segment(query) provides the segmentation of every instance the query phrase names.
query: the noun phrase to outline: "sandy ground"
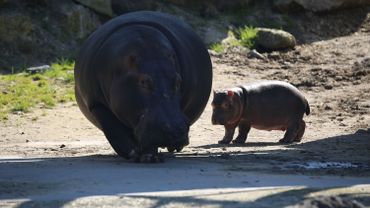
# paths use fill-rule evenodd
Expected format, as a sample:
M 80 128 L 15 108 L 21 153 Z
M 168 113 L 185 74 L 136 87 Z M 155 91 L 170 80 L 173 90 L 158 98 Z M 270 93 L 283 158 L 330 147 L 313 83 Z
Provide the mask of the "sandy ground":
M 58 106 L 54 109 L 37 109 L 28 114 L 12 115 L 7 123 L 0 124 L 0 207 L 40 207 L 69 207 L 94 206 L 187 207 L 201 206 L 208 207 L 272 207 L 283 207 L 296 204 L 304 198 L 322 195 L 338 195 L 355 199 L 370 207 L 370 33 L 365 31 L 345 36 L 298 46 L 294 51 L 265 54 L 266 59 L 251 59 L 238 50 L 219 55 L 212 55 L 214 70 L 214 88 L 218 89 L 265 79 L 285 80 L 297 86 L 307 98 L 311 107 L 311 115 L 304 118 L 307 124 L 306 132 L 302 142 L 288 145 L 283 145 L 276 143 L 284 134 L 279 131 L 258 131 L 253 128 L 245 145 L 220 145 L 216 143 L 223 135 L 224 131 L 222 126 L 211 126 L 211 108 L 209 104 L 200 119 L 190 128 L 190 145 L 180 153 L 166 155 L 166 162 L 162 164 L 136 164 L 130 163 L 116 156 L 101 132 L 85 119 L 76 105 L 72 103 Z

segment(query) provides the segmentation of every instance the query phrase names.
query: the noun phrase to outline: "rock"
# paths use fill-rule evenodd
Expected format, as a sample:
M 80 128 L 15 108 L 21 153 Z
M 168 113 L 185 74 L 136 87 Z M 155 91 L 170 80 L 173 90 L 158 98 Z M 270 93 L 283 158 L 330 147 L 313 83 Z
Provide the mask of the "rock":
M 256 28 L 257 30 L 256 47 L 263 50 L 270 51 L 279 50 L 290 49 L 294 48 L 296 44 L 296 40 L 294 36 L 291 34 L 282 30 L 273 29 L 261 28 Z
M 252 3 L 254 1 L 252 0 L 231 0 L 233 1 L 227 0 L 166 0 L 167 2 L 183 7 L 189 7 L 193 9 L 201 8 L 206 10 L 208 6 L 216 7 L 215 8 L 219 11 L 230 11 L 244 7 Z
M 112 9 L 112 1 L 110 0 L 74 0 L 77 2 L 97 12 L 101 14 L 106 15 L 110 17 L 114 17 L 115 15 Z
M 4 5 L 9 1 L 7 0 L 0 0 L 0 8 L 4 7 Z
M 43 66 L 31 67 L 27 68 L 26 71 L 31 74 L 40 73 L 44 72 L 51 69 L 52 68 L 48 65 L 41 65 Z
M 118 15 L 130 12 L 142 10 L 155 10 L 157 6 L 157 1 L 151 0 L 111 0 L 112 3 L 111 4 L 113 12 L 116 15 Z
M 60 17 L 63 29 L 63 32 L 68 34 L 69 36 L 73 36 L 79 39 L 83 39 L 85 38 L 98 27 L 101 23 L 97 15 L 93 12 L 83 6 L 76 4 L 71 1 L 50 1 L 49 4 L 53 11 L 57 13 Z
M 296 12 L 300 10 L 298 9 L 303 9 L 314 12 L 325 12 L 334 10 L 338 9 L 342 9 L 351 7 L 362 6 L 370 5 L 370 1 L 368 0 L 324 0 L 320 1 L 314 0 L 274 0 L 273 3 L 273 7 L 279 11 L 284 12 Z
M 354 200 L 347 199 L 336 196 L 320 196 L 316 197 L 307 199 L 300 203 L 296 205 L 292 206 L 287 206 L 290 208 L 365 208 L 365 206 L 358 202 Z
M 13 14 L 11 15 L 6 15 L 0 16 L 0 40 L 11 43 L 9 42 L 15 42 L 21 40 L 28 40 L 35 27 L 30 18 L 21 14 Z
M 258 52 L 254 49 L 252 50 L 248 53 L 248 57 L 251 58 L 255 58 L 259 59 L 266 60 L 266 57 Z

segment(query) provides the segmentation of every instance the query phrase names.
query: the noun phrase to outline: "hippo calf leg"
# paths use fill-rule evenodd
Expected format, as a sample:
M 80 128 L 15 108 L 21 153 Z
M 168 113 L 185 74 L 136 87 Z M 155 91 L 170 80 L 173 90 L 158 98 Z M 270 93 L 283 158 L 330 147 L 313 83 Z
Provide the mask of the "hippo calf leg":
M 224 128 L 225 126 L 225 135 L 222 140 L 219 140 L 218 143 L 221 144 L 229 144 L 233 138 L 235 131 L 236 126 L 229 126 L 225 125 Z
M 237 139 L 233 140 L 233 143 L 237 144 L 241 144 L 245 143 L 245 142 L 247 138 L 247 136 L 251 128 L 251 127 L 250 123 L 244 122 L 240 122 L 239 127 L 238 125 L 239 131 L 239 135 L 235 138 Z
M 301 141 L 305 131 L 306 124 L 302 119 L 299 124 L 297 135 L 294 140 L 294 142 L 299 142 Z
M 288 126 L 284 136 L 284 138 L 279 140 L 279 143 L 292 143 L 294 141 L 298 134 L 299 127 L 301 122 L 299 121 L 295 121 L 297 122 L 293 122 Z

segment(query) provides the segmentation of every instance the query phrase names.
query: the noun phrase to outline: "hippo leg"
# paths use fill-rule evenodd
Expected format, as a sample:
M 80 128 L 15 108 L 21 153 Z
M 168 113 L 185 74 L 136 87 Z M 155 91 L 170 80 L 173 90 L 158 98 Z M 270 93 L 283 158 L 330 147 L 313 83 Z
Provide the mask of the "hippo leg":
M 218 143 L 221 144 L 229 144 L 233 138 L 236 126 L 226 126 L 225 124 L 224 128 L 225 126 L 225 135 L 222 140 L 219 140 Z
M 114 115 L 110 110 L 103 106 L 95 106 L 91 111 L 97 121 L 100 125 L 106 137 L 116 153 L 120 156 L 128 159 L 136 156 L 135 150 L 137 146 L 134 141 L 134 136 L 131 129 L 122 124 Z
M 239 135 L 236 137 L 237 138 L 233 140 L 233 143 L 241 144 L 245 143 L 245 142 L 247 138 L 247 136 L 251 128 L 251 127 L 250 123 L 244 122 L 240 122 L 239 127 L 238 125 L 239 131 Z
M 295 142 L 299 142 L 301 141 L 305 131 L 306 124 L 302 119 L 299 124 L 297 135 L 294 140 Z
M 297 133 L 299 125 L 300 122 L 293 122 L 293 123 L 289 125 L 285 133 L 284 138 L 279 140 L 279 143 L 292 143 L 296 137 L 298 132 Z

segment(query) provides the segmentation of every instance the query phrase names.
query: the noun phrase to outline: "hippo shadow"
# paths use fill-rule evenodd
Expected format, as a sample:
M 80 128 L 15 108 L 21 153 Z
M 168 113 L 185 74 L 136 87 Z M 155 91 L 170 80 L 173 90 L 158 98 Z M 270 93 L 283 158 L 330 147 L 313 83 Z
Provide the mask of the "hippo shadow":
M 183 153 L 177 155 L 194 160 L 200 159 L 227 164 L 228 168 L 233 170 L 254 171 L 270 173 L 285 174 L 297 173 L 315 175 L 323 175 L 356 176 L 366 176 L 370 171 L 369 151 L 370 149 L 370 129 L 368 130 L 359 130 L 353 134 L 341 135 L 310 141 L 305 141 L 305 139 L 298 143 L 282 144 L 271 142 L 248 142 L 242 145 L 236 145 L 232 144 L 228 145 L 216 144 L 203 145 L 194 147 L 194 150 L 187 154 Z M 318 165 L 325 165 L 325 163 L 350 165 L 357 168 L 334 168 L 330 167 L 324 168 L 305 169 L 309 164 Z M 264 148 L 262 147 L 277 146 L 272 148 Z M 201 151 L 201 149 L 206 149 L 206 151 Z M 232 147 L 240 147 L 234 149 Z
M 239 143 L 221 144 L 217 144 L 219 143 L 214 144 L 202 145 L 194 147 L 194 148 L 207 149 L 217 148 L 230 147 L 255 147 L 272 146 L 278 146 L 283 145 L 277 142 L 248 142 L 248 141 L 245 143 Z
M 241 174 L 258 171 L 255 177 L 265 170 L 272 174 L 285 173 L 275 170 L 279 165 L 295 161 L 299 158 L 301 162 L 314 160 L 321 161 L 337 161 L 369 165 L 368 154 L 370 147 L 370 133 L 361 131 L 356 133 L 325 138 L 318 140 L 286 145 L 284 149 L 279 149 L 255 151 L 242 151 L 227 157 L 220 157 L 216 155 L 226 152 L 221 150 L 220 152 L 188 155 L 181 153 L 161 164 L 141 164 L 131 163 L 114 155 L 92 155 L 77 157 L 33 158 L 0 159 L 0 170 L 6 170 L 0 172 L 0 200 L 21 200 L 27 197 L 28 201 L 23 202 L 17 207 L 62 207 L 80 198 L 100 196 L 119 196 L 121 203 L 128 201 L 122 199 L 146 199 L 155 201 L 153 207 L 164 206 L 171 203 L 180 203 L 199 206 L 216 205 L 227 207 L 253 207 L 262 204 L 274 204 L 274 207 L 283 207 L 296 204 L 313 192 L 318 189 L 306 188 L 273 193 L 252 201 L 227 200 L 227 193 L 218 193 L 221 199 L 216 200 L 200 198 L 200 193 L 180 197 L 160 196 L 151 196 L 149 192 L 156 192 L 211 189 L 216 186 L 221 189 L 258 187 L 285 186 L 301 185 L 286 180 L 243 183 L 240 178 L 226 177 L 225 173 Z M 360 167 L 334 173 L 334 175 L 350 175 L 359 170 L 366 177 L 361 180 L 364 182 L 352 181 L 352 185 L 368 183 L 369 168 Z M 353 196 L 347 195 L 369 206 L 370 202 L 367 198 L 361 198 L 361 195 Z M 221 149 L 216 144 L 208 147 Z M 247 190 L 239 193 L 249 195 Z M 215 174 L 222 178 L 214 178 Z M 291 200 L 283 200 L 288 196 Z M 298 169 L 293 169 L 295 175 Z M 306 170 L 305 175 L 311 173 Z M 288 174 L 293 174 L 289 170 Z

